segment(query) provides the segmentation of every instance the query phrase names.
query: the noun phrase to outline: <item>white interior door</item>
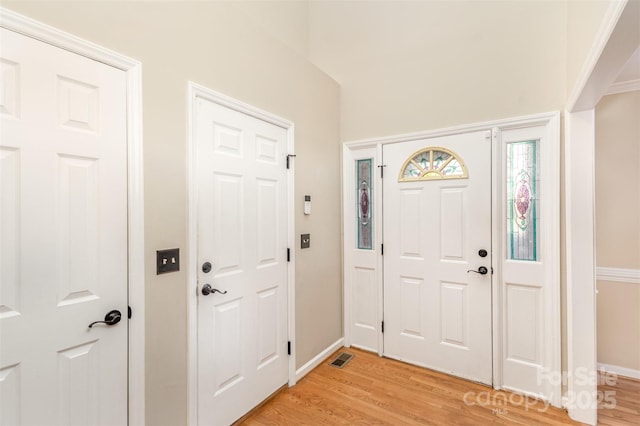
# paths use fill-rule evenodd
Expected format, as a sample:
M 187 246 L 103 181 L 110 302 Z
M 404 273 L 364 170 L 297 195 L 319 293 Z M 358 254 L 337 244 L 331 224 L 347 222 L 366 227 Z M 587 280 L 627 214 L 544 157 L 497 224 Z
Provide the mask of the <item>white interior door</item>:
M 217 425 L 230 424 L 250 410 L 287 382 L 288 377 L 287 332 L 287 173 L 285 164 L 287 134 L 285 129 L 200 98 L 196 106 L 195 119 L 197 171 L 198 307 L 198 371 L 198 423 L 202 425 Z M 218 291 L 204 295 L 207 284 Z M 204 266 L 207 261 L 212 265 L 210 271 Z
M 127 423 L 127 189 L 126 78 L 124 72 L 27 37 L 1 29 L 0 88 L 1 139 L 0 144 L 0 280 L 0 423 L 4 425 L 43 425 L 47 424 L 112 425 Z M 87 326 L 112 310 L 120 310 L 123 320 L 115 325 L 98 324 L 91 329 Z
M 491 132 L 481 132 L 384 145 L 383 152 L 385 168 L 383 183 L 384 273 L 384 355 L 428 367 L 487 384 L 492 384 L 491 299 Z M 452 153 L 460 160 L 456 168 Z M 486 268 L 486 274 L 477 273 L 481 268 Z M 465 164 L 468 176 L 463 175 Z

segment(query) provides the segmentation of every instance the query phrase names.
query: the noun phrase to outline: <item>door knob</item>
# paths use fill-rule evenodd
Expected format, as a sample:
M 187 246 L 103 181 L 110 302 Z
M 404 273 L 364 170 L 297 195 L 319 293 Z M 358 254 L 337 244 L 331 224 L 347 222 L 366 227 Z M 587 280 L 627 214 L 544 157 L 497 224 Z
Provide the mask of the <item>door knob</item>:
M 206 296 L 217 292 L 221 294 L 227 294 L 227 291 L 221 291 L 212 287 L 210 284 L 204 284 L 201 291 L 204 296 Z
M 488 273 L 488 269 L 486 267 L 482 266 L 477 269 L 479 270 L 468 270 L 467 273 L 472 272 L 477 273 L 482 275 L 486 275 Z
M 118 310 L 112 310 L 106 314 L 104 320 L 102 321 L 95 321 L 88 325 L 88 328 L 92 328 L 94 325 L 102 323 L 111 326 L 116 324 L 120 321 L 122 316 L 120 311 Z

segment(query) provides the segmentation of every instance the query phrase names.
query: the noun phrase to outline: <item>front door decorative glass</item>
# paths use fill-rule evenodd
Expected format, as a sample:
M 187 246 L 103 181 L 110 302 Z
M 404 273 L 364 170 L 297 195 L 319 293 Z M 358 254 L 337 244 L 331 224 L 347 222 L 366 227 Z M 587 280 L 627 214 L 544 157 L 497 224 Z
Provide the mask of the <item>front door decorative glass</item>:
M 512 260 L 538 261 L 538 243 L 539 236 L 537 231 L 539 226 L 538 209 L 539 192 L 538 159 L 538 140 L 507 143 L 507 194 L 508 258 Z
M 371 250 L 373 246 L 372 211 L 372 201 L 371 197 L 372 191 L 372 159 L 362 159 L 356 161 L 356 166 L 357 174 L 356 178 L 357 186 L 356 191 L 357 209 L 358 215 L 357 219 L 358 243 L 358 249 L 364 249 Z
M 409 181 L 413 181 L 468 178 L 468 172 L 466 166 L 460 157 L 452 151 L 441 147 L 428 147 L 413 154 L 406 160 L 400 171 L 398 179 L 400 182 Z

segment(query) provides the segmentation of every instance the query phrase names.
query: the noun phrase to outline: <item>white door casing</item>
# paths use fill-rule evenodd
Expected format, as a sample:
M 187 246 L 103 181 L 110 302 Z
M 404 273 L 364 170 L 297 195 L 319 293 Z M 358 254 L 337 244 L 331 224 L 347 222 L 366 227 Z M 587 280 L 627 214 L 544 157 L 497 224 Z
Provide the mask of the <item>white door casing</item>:
M 472 133 L 386 145 L 383 149 L 385 176 L 383 180 L 384 280 L 384 355 L 488 384 L 492 384 L 491 326 L 491 131 Z M 457 154 L 457 158 L 466 164 L 469 177 L 457 179 L 441 179 L 410 181 L 398 181 L 404 161 L 427 147 L 448 149 Z M 483 275 L 475 272 L 482 266 L 488 271 Z M 479 255 L 480 250 L 486 250 L 485 258 Z
M 287 251 L 289 216 L 287 185 L 287 129 L 200 97 L 195 99 L 194 124 L 197 194 L 197 421 L 201 424 L 227 424 L 235 421 L 287 382 L 289 361 L 287 352 L 288 332 L 288 278 Z M 220 291 L 204 295 L 201 289 L 207 284 Z M 201 267 L 206 261 L 212 264 L 211 272 L 204 272 Z
M 0 379 L 3 424 L 127 424 L 127 314 L 128 294 L 127 119 L 127 80 L 125 72 L 2 28 L 2 123 L 1 212 L 2 269 L 0 321 L 2 328 L 2 346 L 0 354 Z M 122 322 L 112 326 L 99 324 L 89 330 L 89 324 L 104 317 L 112 308 L 122 312 Z
M 596 306 L 594 176 L 595 109 L 640 43 L 640 28 L 637 23 L 640 12 L 640 2 L 624 0 L 610 3 L 603 17 L 599 28 L 566 103 L 564 132 L 565 150 L 565 201 L 567 290 L 566 295 L 567 387 L 566 404 L 570 417 L 574 420 L 593 425 L 597 424 L 598 395 L 597 380 Z

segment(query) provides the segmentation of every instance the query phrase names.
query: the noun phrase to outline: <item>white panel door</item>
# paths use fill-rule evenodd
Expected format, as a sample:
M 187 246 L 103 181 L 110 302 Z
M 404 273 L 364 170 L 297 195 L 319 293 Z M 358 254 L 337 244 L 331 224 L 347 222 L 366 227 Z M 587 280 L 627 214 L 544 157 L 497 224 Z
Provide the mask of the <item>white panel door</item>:
M 491 293 L 491 144 L 488 132 L 473 133 L 386 145 L 383 149 L 385 169 L 383 182 L 384 270 L 384 354 L 389 357 L 428 367 L 487 384 L 492 384 Z M 426 147 L 441 147 L 455 152 L 466 165 L 469 178 L 411 181 L 399 181 L 400 173 L 405 161 Z M 477 273 L 481 266 L 487 268 L 487 274 Z M 486 250 L 486 257 L 480 256 L 480 250 Z
M 114 425 L 127 423 L 127 186 L 126 81 L 124 72 L 2 28 L 0 55 L 0 110 L 2 127 L 0 149 L 0 318 L 1 336 L 0 359 L 0 425 Z M 118 310 L 125 316 L 119 324 L 87 326 L 112 310 Z
M 287 239 L 286 130 L 282 128 L 200 98 L 197 102 L 195 119 L 198 195 L 198 254 L 198 423 L 202 425 L 222 425 L 232 423 L 254 407 L 287 382 L 288 363 L 287 346 Z M 203 289 L 207 284 L 217 291 L 207 294 Z M 207 261 L 212 265 L 209 273 L 203 266 Z

